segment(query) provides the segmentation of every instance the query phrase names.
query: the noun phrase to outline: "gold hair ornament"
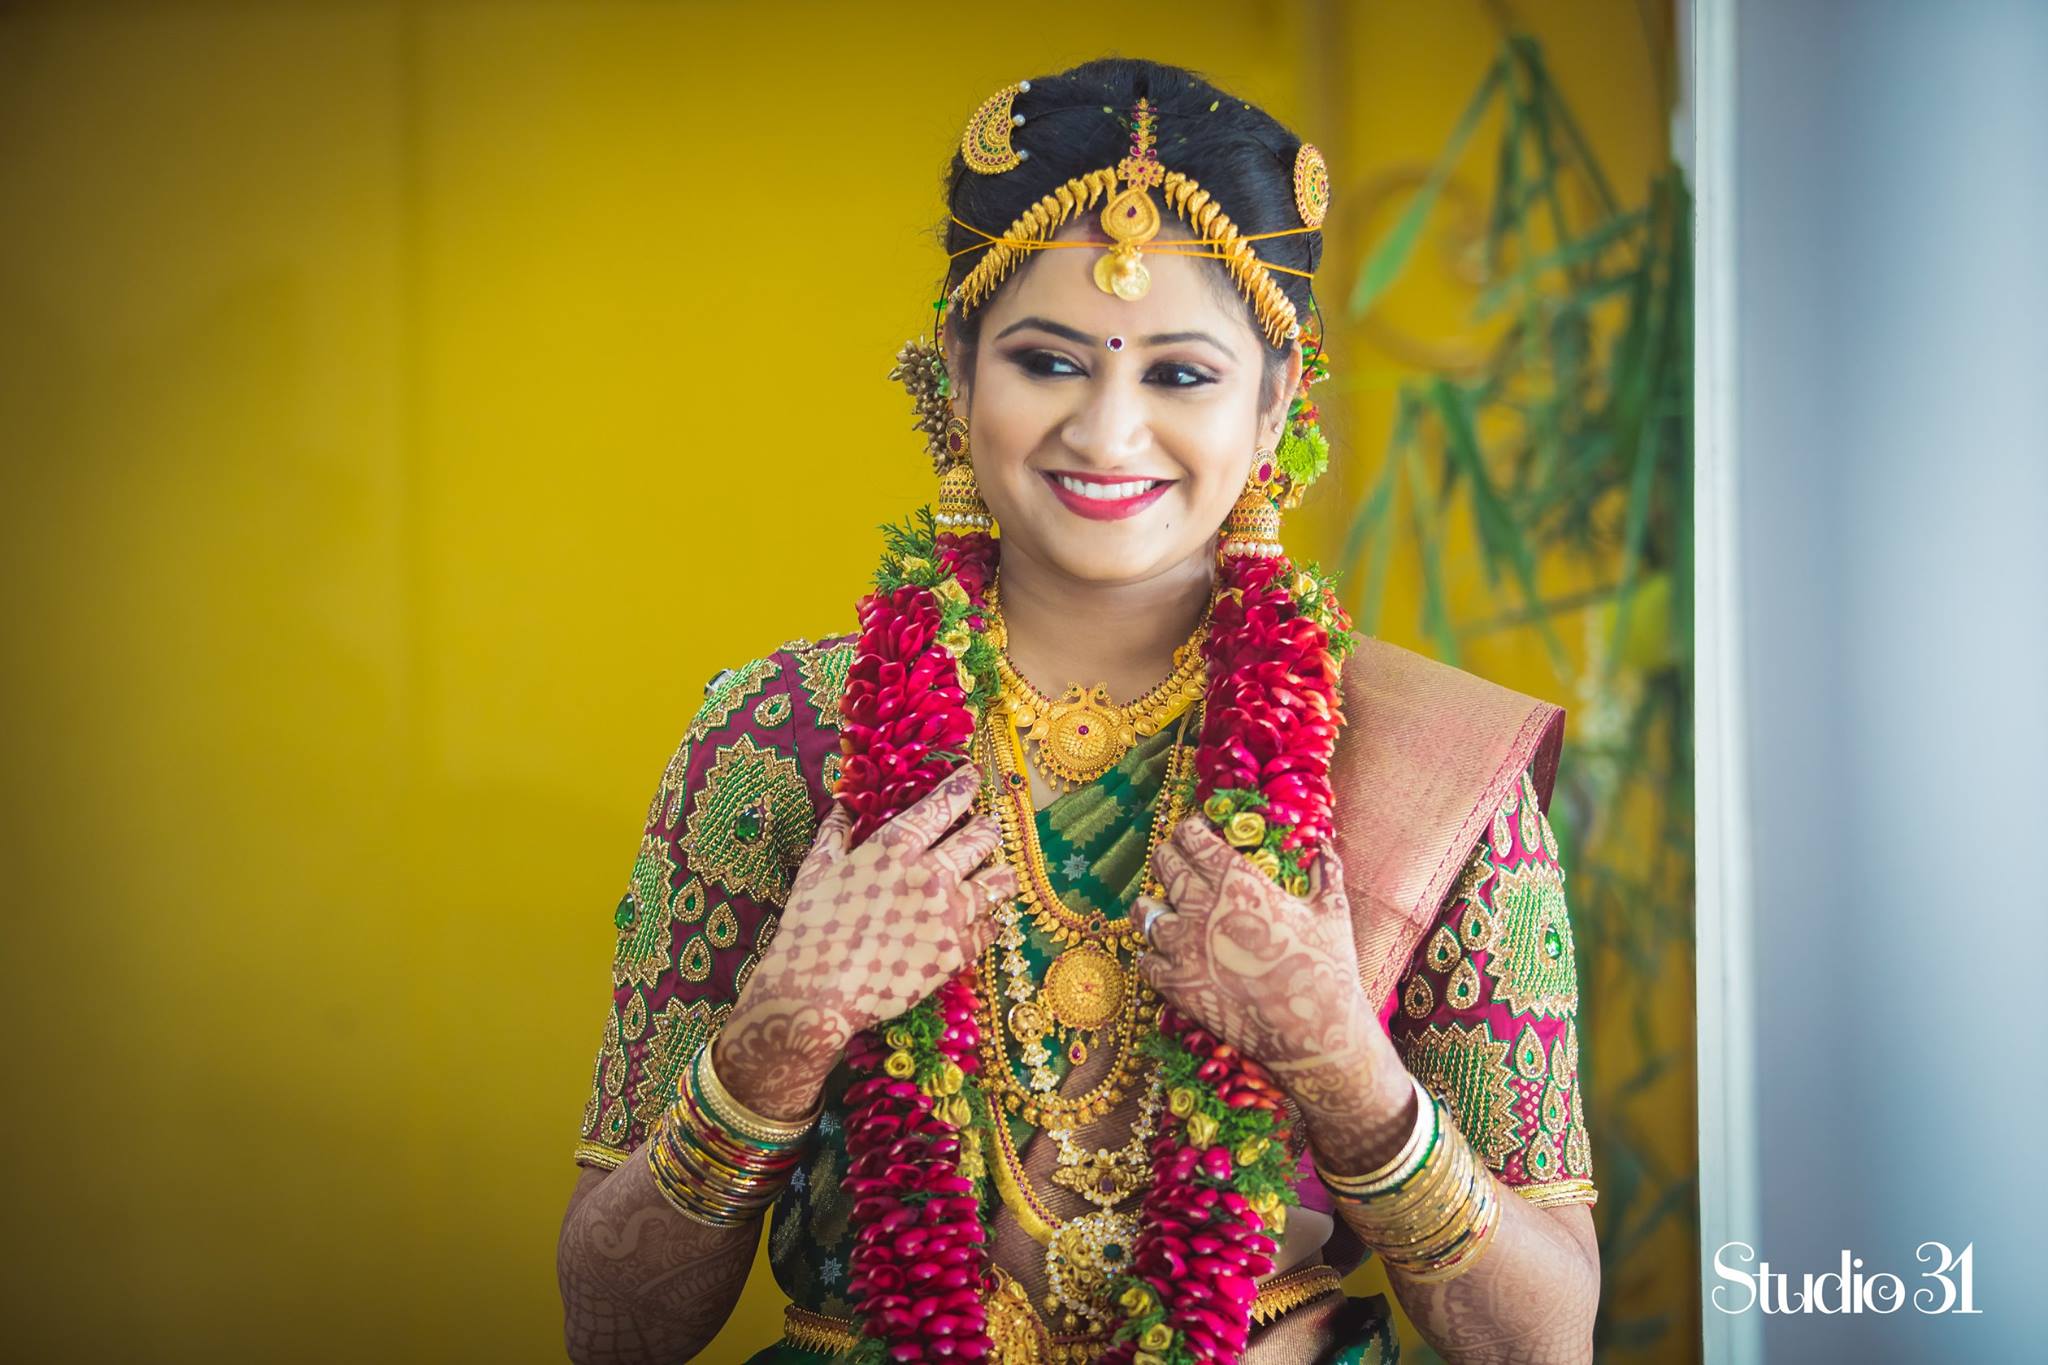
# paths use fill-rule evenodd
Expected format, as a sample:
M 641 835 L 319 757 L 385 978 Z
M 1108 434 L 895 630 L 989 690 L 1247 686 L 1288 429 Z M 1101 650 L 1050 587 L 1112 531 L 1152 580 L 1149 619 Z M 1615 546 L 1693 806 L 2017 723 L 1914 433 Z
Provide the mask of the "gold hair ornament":
M 1326 216 L 1330 200 L 1330 183 L 1327 165 L 1320 151 L 1313 144 L 1303 143 L 1297 151 L 1293 174 L 1295 202 L 1304 224 L 1311 228 L 1319 228 Z
M 998 91 L 982 104 L 970 119 L 962 137 L 961 152 L 963 160 L 969 169 L 980 174 L 998 174 L 1015 168 L 1029 157 L 1028 149 L 1014 149 L 1011 142 L 1012 128 L 1023 125 L 1024 117 L 1013 112 L 1014 96 L 1030 89 L 1030 81 L 1020 81 Z
M 1276 347 L 1301 334 L 1296 309 L 1274 277 L 1275 272 L 1310 278 L 1313 273 L 1264 261 L 1251 244 L 1260 239 L 1318 231 L 1319 223 L 1255 234 L 1243 234 L 1198 183 L 1180 172 L 1167 171 L 1156 157 L 1155 112 L 1147 99 L 1140 99 L 1134 111 L 1131 152 L 1116 165 L 1073 177 L 1040 199 L 997 236 L 953 217 L 952 221 L 985 240 L 952 255 L 980 249 L 985 253 L 948 297 L 962 314 L 986 300 L 1029 251 L 1068 247 L 1101 249 L 1092 241 L 1055 242 L 1051 239 L 1065 223 L 1100 206 L 1100 227 L 1112 244 L 1094 272 L 1097 286 L 1127 301 L 1145 296 L 1150 280 L 1139 255 L 1149 253 L 1221 260 L 1251 304 L 1268 342 Z M 1158 187 L 1166 204 L 1189 228 L 1196 241 L 1156 241 L 1162 219 L 1149 191 Z M 993 101 L 979 109 L 969 128 L 984 125 Z M 1303 158 L 1296 154 L 1296 187 L 1303 183 Z M 1298 187 L 1297 208 L 1304 202 Z

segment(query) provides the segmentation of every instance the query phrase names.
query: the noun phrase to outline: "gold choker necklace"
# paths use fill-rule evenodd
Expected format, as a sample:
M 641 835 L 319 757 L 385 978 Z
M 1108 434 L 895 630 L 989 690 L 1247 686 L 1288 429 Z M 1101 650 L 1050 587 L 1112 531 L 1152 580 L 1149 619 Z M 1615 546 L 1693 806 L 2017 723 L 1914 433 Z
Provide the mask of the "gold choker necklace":
M 1144 695 L 1125 705 L 1114 704 L 1105 685 L 1071 685 L 1058 700 L 1046 697 L 1017 671 L 1007 653 L 1007 632 L 1000 614 L 998 584 L 992 584 L 988 598 L 991 614 L 988 635 L 994 645 L 1003 706 L 1023 739 L 1035 743 L 1029 754 L 1031 764 L 1055 790 L 1070 790 L 1094 781 L 1115 766 L 1142 737 L 1158 733 L 1205 692 L 1204 652 L 1208 613 L 1191 637 L 1174 651 L 1172 673 Z

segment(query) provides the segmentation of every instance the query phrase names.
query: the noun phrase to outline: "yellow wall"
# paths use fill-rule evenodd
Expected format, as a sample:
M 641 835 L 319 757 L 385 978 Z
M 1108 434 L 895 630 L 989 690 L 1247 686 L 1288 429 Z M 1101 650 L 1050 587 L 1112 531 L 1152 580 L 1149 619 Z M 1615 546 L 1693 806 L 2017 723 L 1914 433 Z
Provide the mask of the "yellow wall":
M 9 1066 L 10 1352 L 29 1359 L 557 1360 L 552 1249 L 608 981 L 611 922 L 653 784 L 709 673 L 793 636 L 844 629 L 873 554 L 873 526 L 924 497 L 928 474 L 886 370 L 934 291 L 938 171 L 968 109 L 1002 82 L 1117 49 L 1205 68 L 1288 121 L 1330 119 L 1339 193 L 1376 163 L 1431 154 L 1491 49 L 1494 21 L 1478 7 L 1209 2 L 1145 8 L 564 3 L 16 4 L 0 12 L 0 480 L 8 659 Z M 1592 124 L 1614 124 L 1638 171 L 1656 152 L 1631 5 L 1546 5 L 1538 28 Z M 715 1359 L 771 1333 L 773 1287 L 758 1276 Z M 1368 457 L 1385 435 L 1366 408 L 1356 430 Z M 1495 657 L 1503 682 L 1556 692 Z M 1340 81 L 1317 34 L 1347 42 Z

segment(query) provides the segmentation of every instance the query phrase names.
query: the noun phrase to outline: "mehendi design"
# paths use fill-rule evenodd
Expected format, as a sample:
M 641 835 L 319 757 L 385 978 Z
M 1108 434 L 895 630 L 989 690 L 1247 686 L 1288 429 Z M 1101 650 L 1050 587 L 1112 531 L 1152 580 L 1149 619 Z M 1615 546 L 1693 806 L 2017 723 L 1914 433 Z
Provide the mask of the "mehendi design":
M 1169 913 L 1159 917 L 1138 968 L 1165 999 L 1267 1066 L 1306 1117 L 1311 1140 L 1324 1151 L 1361 1152 L 1397 1145 L 1407 1113 L 1407 1085 L 1358 983 L 1350 911 L 1337 852 L 1327 843 L 1319 852 L 1315 887 L 1306 903 L 1290 896 L 1251 866 L 1204 821 L 1190 817 L 1154 855 Z M 1141 898 L 1132 914 L 1142 916 L 1148 902 Z
M 774 1097 L 801 1113 L 853 1034 L 909 1010 L 981 952 L 996 929 L 988 908 L 995 895 L 1015 895 L 1015 873 L 1004 863 L 976 872 L 996 851 L 1000 835 L 993 819 L 976 815 L 951 836 L 945 832 L 969 807 L 981 781 L 978 769 L 964 764 L 928 795 L 857 848 L 848 846 L 852 817 L 835 802 L 796 878 L 772 946 L 764 956 L 740 1010 L 719 1040 L 719 1071 L 736 1096 Z

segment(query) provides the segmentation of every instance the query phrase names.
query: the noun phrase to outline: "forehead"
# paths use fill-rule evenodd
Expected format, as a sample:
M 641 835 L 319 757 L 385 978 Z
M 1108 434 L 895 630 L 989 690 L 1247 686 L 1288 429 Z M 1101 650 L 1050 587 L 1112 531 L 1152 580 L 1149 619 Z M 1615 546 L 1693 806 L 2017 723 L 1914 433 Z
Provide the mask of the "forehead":
M 1247 307 L 1220 261 L 1147 251 L 1141 256 L 1152 281 L 1143 299 L 1125 300 L 1103 291 L 1094 283 L 1094 267 L 1109 243 L 1093 211 L 1061 227 L 1052 240 L 1092 245 L 1032 251 L 984 309 L 984 334 L 991 335 L 1016 317 L 1040 315 L 1097 335 L 1127 332 L 1155 333 L 1205 329 L 1235 339 L 1259 340 Z M 1153 242 L 1170 241 L 1200 249 L 1182 225 L 1169 217 Z

